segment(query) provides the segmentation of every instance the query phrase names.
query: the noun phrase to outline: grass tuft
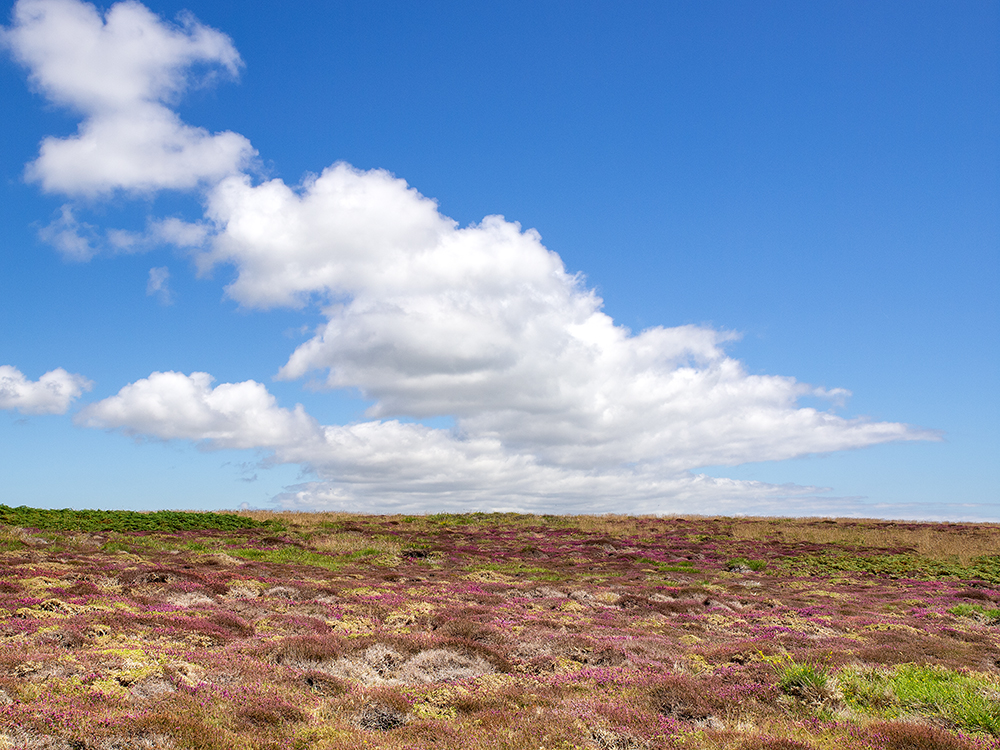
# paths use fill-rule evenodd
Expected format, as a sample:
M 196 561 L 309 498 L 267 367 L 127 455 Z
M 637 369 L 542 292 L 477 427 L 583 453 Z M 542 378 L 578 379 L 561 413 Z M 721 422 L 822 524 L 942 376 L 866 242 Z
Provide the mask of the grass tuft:
M 841 687 L 845 699 L 852 707 L 877 716 L 896 718 L 912 713 L 943 721 L 967 731 L 1000 735 L 1000 702 L 997 698 L 995 686 L 983 679 L 944 668 L 903 663 L 890 671 L 845 672 L 841 679 Z
M 829 696 L 829 684 L 830 678 L 828 670 L 822 667 L 811 664 L 791 663 L 782 668 L 779 679 L 779 687 L 785 693 L 804 700 L 818 702 Z
M 950 608 L 946 611 L 954 615 L 971 618 L 980 621 L 987 625 L 995 625 L 1000 624 L 1000 608 L 987 608 L 980 604 L 971 604 L 963 603 Z
M 743 557 L 736 557 L 727 561 L 726 565 L 726 569 L 730 571 L 740 571 L 747 570 L 755 572 L 760 572 L 767 568 L 767 561 L 758 559 L 751 560 Z

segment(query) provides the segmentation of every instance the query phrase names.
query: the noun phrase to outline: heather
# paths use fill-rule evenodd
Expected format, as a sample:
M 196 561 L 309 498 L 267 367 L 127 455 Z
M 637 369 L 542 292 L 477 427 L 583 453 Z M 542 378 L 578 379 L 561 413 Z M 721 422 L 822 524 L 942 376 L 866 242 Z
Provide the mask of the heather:
M 996 526 L 837 520 L 500 515 L 373 516 L 341 514 L 211 514 L 50 511 L 0 507 L 0 748 L 119 748 L 316 748 L 532 748 L 778 750 L 809 748 L 964 750 L 1000 747 L 1000 535 Z

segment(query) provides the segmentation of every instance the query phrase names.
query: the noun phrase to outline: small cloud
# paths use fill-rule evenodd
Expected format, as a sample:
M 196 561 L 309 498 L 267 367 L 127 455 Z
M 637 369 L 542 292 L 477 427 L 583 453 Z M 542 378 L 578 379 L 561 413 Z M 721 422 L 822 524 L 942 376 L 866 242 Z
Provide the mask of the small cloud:
M 153 221 L 150 225 L 150 234 L 158 240 L 172 244 L 180 248 L 198 248 L 204 246 L 210 234 L 210 227 L 203 223 L 189 223 L 175 217 L 171 217 L 158 221 Z
M 818 387 L 813 389 L 811 395 L 829 402 L 832 407 L 844 407 L 847 401 L 852 395 L 851 391 L 843 388 L 835 388 L 829 389 Z
M 93 384 L 79 374 L 72 374 L 61 368 L 47 372 L 36 381 L 30 381 L 17 368 L 7 365 L 0 365 L 0 409 L 8 410 L 16 410 L 25 415 L 58 414 L 65 414 L 72 401 L 78 398 L 82 393 L 91 389 Z
M 95 245 L 96 229 L 91 225 L 78 221 L 74 215 L 72 204 L 64 204 L 60 209 L 60 215 L 49 224 L 41 228 L 38 233 L 41 240 L 55 247 L 67 260 L 71 260 L 84 262 L 90 260 L 97 252 Z
M 119 229 L 111 229 L 106 232 L 107 238 L 107 243 L 113 252 L 128 254 L 140 252 L 148 248 L 149 242 L 144 234 L 127 230 Z
M 85 262 L 98 255 L 139 254 L 165 242 L 182 247 L 188 246 L 174 238 L 182 229 L 173 228 L 169 233 L 164 228 L 165 222 L 150 221 L 146 231 L 136 231 L 113 228 L 102 232 L 95 226 L 77 218 L 79 206 L 69 203 L 62 205 L 57 217 L 38 230 L 39 239 L 56 248 L 67 260 Z M 193 237 L 196 229 L 189 229 L 183 237 Z M 184 225 L 197 228 L 198 225 Z
M 313 332 L 314 328 L 309 325 L 302 325 L 302 326 L 286 328 L 283 334 L 286 338 L 293 339 L 301 338 L 306 336 Z
M 169 269 L 165 267 L 154 267 L 149 270 L 149 275 L 147 285 L 146 296 L 157 296 L 161 304 L 166 305 L 172 304 L 173 300 L 173 296 L 169 286 Z
M 89 405 L 76 415 L 75 421 L 81 426 L 105 429 L 122 429 L 127 434 L 165 440 L 186 439 L 206 443 L 207 447 L 221 449 L 276 448 L 282 446 L 322 445 L 324 438 L 320 425 L 306 413 L 300 404 L 292 410 L 280 408 L 264 385 L 251 380 L 238 383 L 226 383 L 214 388 L 210 385 L 214 379 L 205 372 L 194 372 L 190 376 L 175 372 L 154 372 L 148 378 L 139 380 L 122 388 L 117 395 Z

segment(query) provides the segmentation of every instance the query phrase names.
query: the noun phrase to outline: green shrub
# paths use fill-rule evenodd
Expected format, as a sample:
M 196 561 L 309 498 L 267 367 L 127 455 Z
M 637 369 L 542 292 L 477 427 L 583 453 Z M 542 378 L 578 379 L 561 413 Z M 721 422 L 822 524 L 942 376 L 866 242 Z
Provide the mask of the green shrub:
M 914 554 L 875 554 L 859 550 L 854 552 L 828 551 L 785 558 L 780 566 L 797 575 L 827 575 L 834 573 L 844 572 L 891 578 L 980 580 L 996 584 L 1000 583 L 1000 556 L 994 555 L 981 556 L 972 560 L 969 565 L 962 565 L 957 558 L 947 561 L 931 559 Z
M 346 558 L 353 560 L 361 559 L 380 556 L 383 552 L 381 550 L 374 548 L 366 548 L 348 554 Z
M 637 563 L 651 566 L 661 572 L 680 572 L 695 573 L 699 572 L 693 562 L 684 560 L 669 562 L 665 562 L 657 561 L 647 557 L 641 557 L 636 560 Z
M 875 670 L 865 671 L 845 670 L 838 675 L 839 685 L 845 701 L 854 708 L 874 715 L 887 715 L 895 712 L 898 702 L 892 690 L 886 675 Z
M 133 511 L 72 510 L 68 509 L 52 510 L 31 508 L 26 506 L 12 507 L 0 504 L 0 525 L 49 530 L 94 532 L 151 532 L 197 530 L 229 530 L 265 528 L 277 531 L 284 529 L 279 523 L 272 521 L 261 522 L 235 514 L 202 512 L 160 511 L 145 513 Z
M 10 551 L 22 549 L 26 546 L 23 542 L 13 537 L 6 535 L 0 535 L 0 551 Z

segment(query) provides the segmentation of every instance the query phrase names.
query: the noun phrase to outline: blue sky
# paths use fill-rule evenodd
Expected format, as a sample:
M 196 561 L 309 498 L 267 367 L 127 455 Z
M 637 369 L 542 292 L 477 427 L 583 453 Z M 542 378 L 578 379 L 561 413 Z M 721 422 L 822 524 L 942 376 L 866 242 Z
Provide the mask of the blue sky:
M 0 502 L 56 507 L 229 508 L 238 506 L 375 510 L 496 509 L 849 515 L 1000 520 L 997 291 L 1000 224 L 1000 14 L 995 3 L 479 3 L 254 3 L 154 3 L 96 10 L 69 0 L 9 4 L 0 79 L 0 322 Z M 156 131 L 192 150 L 216 149 L 186 161 L 164 152 Z M 92 134 L 96 164 L 71 140 L 77 132 Z M 39 160 L 42 139 L 71 146 Z M 135 29 L 163 43 L 128 46 Z

